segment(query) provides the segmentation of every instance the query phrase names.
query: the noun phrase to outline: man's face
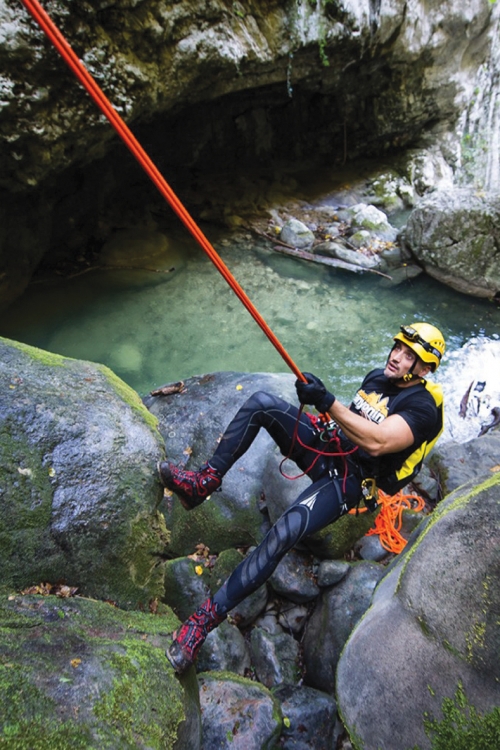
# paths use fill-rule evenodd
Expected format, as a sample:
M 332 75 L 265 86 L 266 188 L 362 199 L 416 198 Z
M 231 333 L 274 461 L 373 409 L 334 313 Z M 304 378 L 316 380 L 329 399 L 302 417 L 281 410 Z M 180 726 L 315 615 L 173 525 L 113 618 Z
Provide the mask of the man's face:
M 415 376 L 423 376 L 429 372 L 429 368 L 412 350 L 409 346 L 396 339 L 394 346 L 389 355 L 384 371 L 384 375 L 389 379 L 394 381 L 399 380 L 411 371 Z

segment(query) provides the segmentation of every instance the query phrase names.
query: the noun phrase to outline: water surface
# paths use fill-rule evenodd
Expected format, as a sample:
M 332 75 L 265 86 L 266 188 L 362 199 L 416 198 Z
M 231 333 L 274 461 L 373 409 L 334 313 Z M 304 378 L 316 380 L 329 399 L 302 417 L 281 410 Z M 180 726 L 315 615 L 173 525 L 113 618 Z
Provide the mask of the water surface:
M 0 335 L 68 356 L 106 364 L 142 395 L 163 384 L 218 370 L 286 372 L 287 366 L 201 249 L 181 227 L 178 232 L 169 232 L 169 248 L 164 258 L 156 259 L 158 269 L 176 268 L 171 274 L 132 270 L 95 270 L 70 279 L 56 279 L 31 285 L 23 296 L 1 316 Z M 500 330 L 500 310 L 491 303 L 464 296 L 423 275 L 392 288 L 381 276 L 352 274 L 274 254 L 269 245 L 252 235 L 207 230 L 207 235 L 236 278 L 301 370 L 318 373 L 343 399 L 349 399 L 360 380 L 369 369 L 384 363 L 393 336 L 400 324 L 422 319 L 434 323 L 443 331 L 451 354 L 472 337 L 497 337 Z

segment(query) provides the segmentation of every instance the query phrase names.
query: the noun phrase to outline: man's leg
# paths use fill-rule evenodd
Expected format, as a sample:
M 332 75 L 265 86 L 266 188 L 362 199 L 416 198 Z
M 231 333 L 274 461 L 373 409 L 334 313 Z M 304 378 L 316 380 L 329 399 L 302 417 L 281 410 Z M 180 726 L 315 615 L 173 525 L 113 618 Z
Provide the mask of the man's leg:
M 177 494 L 184 507 L 189 510 L 199 505 L 214 491 L 219 488 L 223 477 L 230 468 L 248 449 L 257 435 L 261 427 L 265 428 L 277 444 L 283 455 L 290 455 L 302 471 L 308 471 L 313 463 L 315 454 L 299 444 L 310 445 L 315 439 L 317 434 L 309 418 L 302 413 L 297 428 L 297 419 L 299 411 L 295 406 L 278 397 L 261 391 L 253 394 L 240 409 L 229 425 L 211 459 L 197 471 L 191 471 L 180 468 L 168 462 L 159 463 L 159 472 L 163 484 Z M 296 427 L 298 440 L 294 443 L 293 438 Z
M 262 542 L 241 562 L 214 596 L 209 598 L 181 627 L 173 643 L 167 651 L 167 657 L 177 672 L 182 672 L 194 662 L 198 652 L 210 631 L 226 618 L 227 613 L 253 592 L 268 579 L 284 555 L 302 539 L 336 520 L 358 502 L 361 490 L 359 480 L 351 474 L 345 482 L 341 479 L 327 475 L 315 482 L 302 493 L 292 506 L 287 509 L 270 530 Z

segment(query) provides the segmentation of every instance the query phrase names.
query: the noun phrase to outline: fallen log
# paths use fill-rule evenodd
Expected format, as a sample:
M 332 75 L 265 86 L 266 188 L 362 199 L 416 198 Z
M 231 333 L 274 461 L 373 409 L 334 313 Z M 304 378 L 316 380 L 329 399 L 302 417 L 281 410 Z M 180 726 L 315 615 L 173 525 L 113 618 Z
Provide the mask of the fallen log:
M 277 252 L 296 258 L 325 265 L 336 268 L 338 268 L 356 273 L 361 273 L 366 272 L 373 273 L 388 279 L 392 280 L 392 277 L 375 269 L 359 266 L 334 258 L 319 255 L 287 246 L 280 245 L 276 245 L 272 248 Z

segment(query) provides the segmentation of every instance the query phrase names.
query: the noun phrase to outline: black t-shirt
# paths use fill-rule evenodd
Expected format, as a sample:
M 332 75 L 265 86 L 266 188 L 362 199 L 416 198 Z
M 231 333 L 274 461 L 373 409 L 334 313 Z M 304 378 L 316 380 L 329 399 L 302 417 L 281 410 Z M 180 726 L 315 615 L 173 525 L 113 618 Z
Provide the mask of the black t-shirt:
M 399 470 L 410 456 L 425 442 L 429 442 L 436 437 L 442 425 L 442 416 L 433 397 L 422 382 L 406 388 L 400 388 L 385 376 L 383 369 L 377 369 L 370 372 L 364 379 L 351 404 L 349 409 L 378 424 L 391 414 L 399 414 L 408 424 L 415 440 L 409 447 L 397 452 L 377 457 L 372 457 L 360 447 L 354 455 L 363 477 L 375 477 L 380 488 L 391 493 L 395 487 L 395 472 Z

